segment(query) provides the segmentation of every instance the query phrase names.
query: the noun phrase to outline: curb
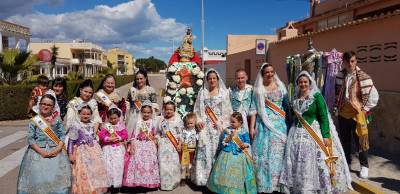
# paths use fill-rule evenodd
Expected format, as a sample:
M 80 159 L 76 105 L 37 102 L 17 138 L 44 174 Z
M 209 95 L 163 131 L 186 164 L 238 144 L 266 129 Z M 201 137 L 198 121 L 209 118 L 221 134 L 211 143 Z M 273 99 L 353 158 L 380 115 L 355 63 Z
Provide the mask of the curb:
M 355 191 L 356 191 L 363 194 L 384 194 L 383 192 L 376 187 L 370 184 L 363 181 L 353 179 L 352 184 L 353 187 Z

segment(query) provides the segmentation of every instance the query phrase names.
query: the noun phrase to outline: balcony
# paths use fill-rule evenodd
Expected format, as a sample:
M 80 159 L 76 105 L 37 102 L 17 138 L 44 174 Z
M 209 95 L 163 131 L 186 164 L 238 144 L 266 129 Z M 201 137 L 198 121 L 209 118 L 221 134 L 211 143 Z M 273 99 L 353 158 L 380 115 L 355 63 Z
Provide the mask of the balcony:
M 70 58 L 70 63 L 73 64 L 79 64 L 79 61 L 81 61 L 77 58 L 72 58 L 71 60 Z
M 100 60 L 99 60 L 88 58 L 89 59 L 85 59 L 85 64 L 96 65 L 102 65 L 102 61 Z

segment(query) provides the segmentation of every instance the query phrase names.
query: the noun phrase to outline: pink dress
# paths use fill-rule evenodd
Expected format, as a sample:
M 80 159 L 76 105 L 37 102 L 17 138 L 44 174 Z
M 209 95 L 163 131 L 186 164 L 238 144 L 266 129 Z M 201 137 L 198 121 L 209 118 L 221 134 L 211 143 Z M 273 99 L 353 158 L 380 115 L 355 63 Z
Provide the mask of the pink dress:
M 135 187 L 158 188 L 160 185 L 160 181 L 158 161 L 157 154 L 157 147 L 155 137 L 157 133 L 156 132 L 154 121 L 151 119 L 147 121 L 143 121 L 140 119 L 135 126 L 131 136 L 131 146 L 134 147 L 134 153 L 131 155 L 127 155 L 124 172 L 124 176 L 123 185 L 129 187 Z M 151 138 L 152 135 L 155 138 Z
M 115 189 L 122 186 L 124 166 L 124 158 L 126 151 L 124 142 L 128 139 L 128 133 L 126 128 L 122 121 L 117 124 L 113 126 L 115 133 L 119 138 L 119 142 L 109 142 L 108 140 L 112 135 L 104 128 L 102 128 L 99 134 L 99 137 L 101 141 L 104 159 L 109 179 L 109 185 L 113 185 Z

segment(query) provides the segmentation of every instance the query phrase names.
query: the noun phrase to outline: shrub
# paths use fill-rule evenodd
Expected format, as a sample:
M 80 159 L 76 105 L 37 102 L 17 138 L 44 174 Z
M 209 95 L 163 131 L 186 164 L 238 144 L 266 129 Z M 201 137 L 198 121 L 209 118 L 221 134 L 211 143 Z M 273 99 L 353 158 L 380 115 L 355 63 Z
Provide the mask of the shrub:
M 0 120 L 8 120 L 27 119 L 27 107 L 31 92 L 35 84 L 18 84 L 20 85 L 8 86 L 0 86 Z M 67 87 L 68 95 L 69 99 L 74 98 L 77 88 L 78 90 L 79 84 L 84 80 L 74 80 L 70 81 L 67 81 Z M 116 76 L 116 88 L 134 81 L 134 76 Z M 95 89 L 97 89 L 102 79 L 92 79 Z

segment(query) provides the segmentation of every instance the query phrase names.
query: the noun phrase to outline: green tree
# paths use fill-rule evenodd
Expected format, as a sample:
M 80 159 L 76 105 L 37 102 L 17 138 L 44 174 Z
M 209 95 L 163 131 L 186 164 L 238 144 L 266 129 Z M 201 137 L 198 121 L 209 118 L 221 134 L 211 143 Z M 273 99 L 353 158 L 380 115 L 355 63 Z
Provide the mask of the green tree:
M 50 72 L 50 76 L 53 77 L 54 77 L 53 72 L 53 70 L 55 67 L 57 59 L 59 52 L 58 54 L 59 47 L 56 47 L 55 43 L 51 48 L 52 56 L 51 61 Z
M 152 56 L 148 58 L 140 58 L 136 60 L 136 67 L 146 69 L 147 71 L 156 72 L 160 71 L 161 70 L 166 68 L 167 66 L 165 62 Z
M 21 51 L 17 49 L 8 49 L 3 51 L 3 53 L 0 53 L 0 67 L 2 71 L 1 82 L 9 84 L 15 84 L 19 81 L 26 77 L 27 74 L 31 71 L 32 67 L 32 66 L 37 60 L 37 56 L 33 54 L 32 56 L 30 52 Z M 20 80 L 18 80 L 19 75 L 20 76 Z

